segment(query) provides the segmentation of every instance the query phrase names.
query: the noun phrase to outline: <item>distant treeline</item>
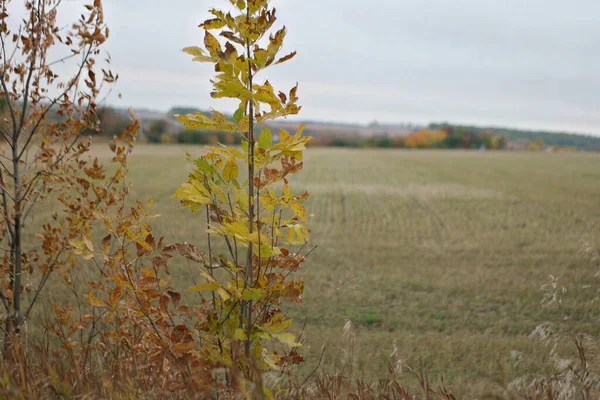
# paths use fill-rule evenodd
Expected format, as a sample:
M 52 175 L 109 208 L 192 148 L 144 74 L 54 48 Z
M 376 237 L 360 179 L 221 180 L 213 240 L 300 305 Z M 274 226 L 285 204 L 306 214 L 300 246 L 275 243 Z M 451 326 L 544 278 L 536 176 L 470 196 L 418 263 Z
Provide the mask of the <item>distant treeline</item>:
M 435 129 L 444 129 L 449 126 L 458 129 L 479 133 L 488 132 L 495 136 L 501 136 L 505 137 L 507 141 L 520 142 L 538 142 L 542 141 L 547 146 L 569 148 L 569 147 L 592 151 L 596 151 L 600 150 L 600 137 L 582 134 L 560 132 L 540 131 L 493 127 L 482 127 L 441 123 L 431 123 L 428 128 Z
M 557 150 L 581 150 L 596 151 L 600 150 L 600 137 L 579 134 L 557 133 L 542 131 L 529 131 L 505 128 L 491 128 L 441 123 L 432 123 L 428 127 L 416 130 L 406 136 L 389 137 L 385 136 L 367 138 L 363 137 L 339 134 L 334 136 L 325 134 L 307 127 L 305 134 L 315 137 L 308 143 L 312 146 L 367 148 L 371 147 L 384 148 L 430 149 L 498 149 L 544 150 L 550 148 Z M 174 114 L 184 114 L 200 111 L 193 108 L 177 107 L 172 109 L 161 119 L 142 121 L 142 132 L 149 142 L 156 143 L 209 144 L 223 143 L 228 144 L 239 144 L 242 140 L 241 136 L 223 132 L 196 130 L 185 130 L 172 119 Z M 99 126 L 98 131 L 110 136 L 120 133 L 128 123 L 128 115 L 122 111 L 107 107 L 98 110 Z
M 313 141 L 313 145 L 317 145 L 339 147 L 368 147 L 391 148 L 426 149 L 476 149 L 480 148 L 493 149 L 504 149 L 506 146 L 506 139 L 502 136 L 494 136 L 488 132 L 477 132 L 461 129 L 455 129 L 451 126 L 447 126 L 435 129 L 425 128 L 417 130 L 406 136 L 400 136 L 392 138 L 388 137 L 360 138 L 342 138 L 340 137 L 331 139 L 323 138 L 318 138 Z
M 417 129 L 407 136 L 395 137 L 376 137 L 372 138 L 344 137 L 326 138 L 318 137 L 312 141 L 313 145 L 340 147 L 368 147 L 422 149 L 491 149 L 500 150 L 504 149 L 538 151 L 544 150 L 563 151 L 575 151 L 579 150 L 600 151 L 600 137 L 579 134 L 559 133 L 498 128 L 486 128 L 471 126 L 444 124 L 430 124 L 427 128 Z

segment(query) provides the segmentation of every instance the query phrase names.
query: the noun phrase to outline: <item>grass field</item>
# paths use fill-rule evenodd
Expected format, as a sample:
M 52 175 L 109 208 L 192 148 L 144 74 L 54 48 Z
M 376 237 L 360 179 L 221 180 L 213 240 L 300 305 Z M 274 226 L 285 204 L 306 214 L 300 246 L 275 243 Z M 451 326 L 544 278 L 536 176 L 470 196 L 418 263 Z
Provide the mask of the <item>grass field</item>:
M 299 329 L 307 317 L 306 372 L 315 367 L 324 342 L 326 346 L 323 368 L 340 366 L 353 348 L 354 370 L 369 377 L 386 371 L 386 357 L 399 358 L 415 365 L 421 358 L 430 364 L 433 375 L 441 371 L 461 398 L 479 390 L 498 372 L 498 361 L 503 364 L 509 377 L 531 372 L 544 372 L 551 364 L 543 341 L 528 337 L 540 323 L 551 322 L 566 332 L 598 332 L 598 309 L 592 302 L 599 287 L 594 276 L 597 268 L 589 256 L 580 251 L 586 246 L 600 248 L 600 156 L 596 154 L 565 154 L 490 152 L 308 149 L 305 169 L 295 180 L 297 190 L 307 189 L 313 194 L 307 205 L 311 214 L 311 245 L 318 245 L 301 272 L 306 282 L 305 303 L 289 307 Z M 200 216 L 192 216 L 169 197 L 186 177 L 184 150 L 200 154 L 201 147 L 158 146 L 140 145 L 130 163 L 134 198 L 156 197 L 156 209 L 163 216 L 155 221 L 156 230 L 171 241 L 187 241 L 204 248 L 206 240 Z M 542 307 L 543 287 L 550 274 L 558 278 L 559 285 L 569 288 L 560 306 Z M 351 321 L 355 342 L 342 332 L 346 322 Z M 187 270 L 181 269 L 182 285 L 188 282 Z

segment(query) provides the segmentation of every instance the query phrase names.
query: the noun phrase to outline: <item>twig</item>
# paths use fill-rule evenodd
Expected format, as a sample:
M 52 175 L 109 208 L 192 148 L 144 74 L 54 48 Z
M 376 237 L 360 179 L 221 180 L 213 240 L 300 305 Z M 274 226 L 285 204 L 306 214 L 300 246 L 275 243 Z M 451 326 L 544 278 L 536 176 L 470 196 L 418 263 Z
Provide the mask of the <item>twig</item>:
M 301 389 L 316 372 L 319 369 L 323 359 L 325 351 L 326 351 L 326 345 L 324 344 L 322 348 L 322 349 L 318 362 L 316 366 L 310 374 L 308 375 L 300 386 Z

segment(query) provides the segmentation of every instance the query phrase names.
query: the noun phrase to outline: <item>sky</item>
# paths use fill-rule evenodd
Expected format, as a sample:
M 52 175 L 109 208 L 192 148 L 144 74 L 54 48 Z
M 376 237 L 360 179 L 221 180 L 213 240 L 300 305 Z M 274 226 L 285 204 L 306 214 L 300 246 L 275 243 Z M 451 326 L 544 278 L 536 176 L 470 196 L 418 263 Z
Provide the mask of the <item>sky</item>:
M 289 29 L 284 52 L 295 50 L 299 53 L 292 61 L 266 71 L 264 75 L 276 88 L 288 90 L 298 81 L 302 119 L 337 122 L 426 123 L 437 121 L 559 130 L 600 134 L 600 0 L 272 0 L 278 15 L 276 26 L 285 25 Z M 120 74 L 120 81 L 107 101 L 114 105 L 166 110 L 175 105 L 232 111 L 231 102 L 210 98 L 212 66 L 195 62 L 180 50 L 185 46 L 202 45 L 203 32 L 198 26 L 208 15 L 208 8 L 229 9 L 227 0 L 104 0 L 106 20 L 112 32 L 106 49 L 111 53 L 113 70 Z M 84 3 L 72 0 L 67 4 L 74 10 Z

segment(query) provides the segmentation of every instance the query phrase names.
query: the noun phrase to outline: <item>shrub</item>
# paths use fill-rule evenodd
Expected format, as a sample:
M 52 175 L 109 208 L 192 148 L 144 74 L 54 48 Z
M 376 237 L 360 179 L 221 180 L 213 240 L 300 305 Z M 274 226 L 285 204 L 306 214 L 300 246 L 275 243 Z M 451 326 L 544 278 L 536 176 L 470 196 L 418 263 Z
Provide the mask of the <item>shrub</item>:
M 176 141 L 174 137 L 172 135 L 164 133 L 160 137 L 160 143 L 164 144 L 168 144 L 175 143 Z

